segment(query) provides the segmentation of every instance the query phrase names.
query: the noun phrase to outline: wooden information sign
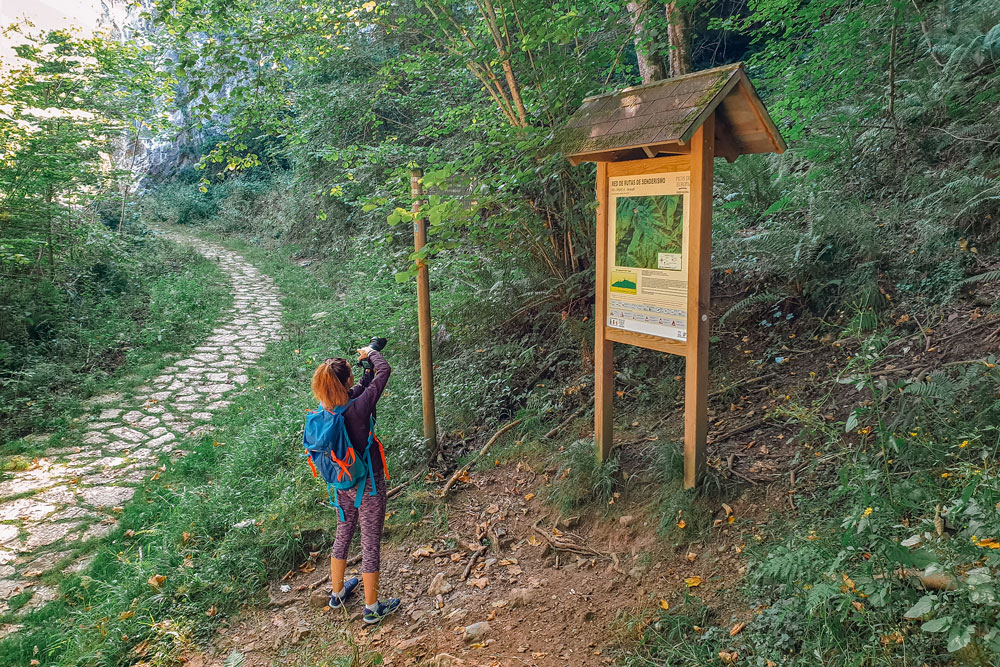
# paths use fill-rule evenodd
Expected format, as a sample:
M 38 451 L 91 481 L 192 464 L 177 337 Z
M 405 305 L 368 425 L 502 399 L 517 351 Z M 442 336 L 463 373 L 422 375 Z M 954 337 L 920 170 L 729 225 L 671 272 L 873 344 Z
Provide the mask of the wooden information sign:
M 693 488 L 704 463 L 707 428 L 708 359 L 713 162 L 716 155 L 732 161 L 744 153 L 784 152 L 785 145 L 739 63 L 587 99 L 558 134 L 550 149 L 567 155 L 573 164 L 589 161 L 597 162 L 596 289 L 595 318 L 595 443 L 599 460 L 605 460 L 613 446 L 613 344 L 624 343 L 685 357 L 684 487 Z

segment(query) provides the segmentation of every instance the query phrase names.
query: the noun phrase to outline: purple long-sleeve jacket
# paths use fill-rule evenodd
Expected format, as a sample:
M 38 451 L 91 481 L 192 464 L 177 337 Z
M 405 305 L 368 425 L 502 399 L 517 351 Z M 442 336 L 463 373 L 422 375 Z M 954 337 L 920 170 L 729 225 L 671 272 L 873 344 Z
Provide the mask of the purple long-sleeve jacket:
M 391 372 L 391 368 L 379 351 L 371 351 L 368 356 L 374 368 L 374 374 L 367 372 L 363 374 L 362 379 L 348 390 L 348 396 L 353 400 L 344 413 L 344 421 L 348 436 L 356 452 L 361 456 L 367 450 L 370 419 L 375 413 L 376 404 L 383 392 Z M 381 468 L 381 457 L 374 451 L 371 459 L 374 467 Z

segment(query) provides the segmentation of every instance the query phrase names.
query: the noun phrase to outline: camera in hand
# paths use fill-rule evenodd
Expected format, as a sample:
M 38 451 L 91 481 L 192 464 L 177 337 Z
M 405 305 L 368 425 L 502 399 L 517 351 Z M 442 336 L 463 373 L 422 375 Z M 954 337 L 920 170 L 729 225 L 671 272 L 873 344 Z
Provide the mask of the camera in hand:
M 387 343 L 387 339 L 383 337 L 373 337 L 368 346 L 374 351 L 379 351 L 383 350 Z M 361 366 L 367 371 L 373 368 L 371 361 L 366 358 L 361 360 Z

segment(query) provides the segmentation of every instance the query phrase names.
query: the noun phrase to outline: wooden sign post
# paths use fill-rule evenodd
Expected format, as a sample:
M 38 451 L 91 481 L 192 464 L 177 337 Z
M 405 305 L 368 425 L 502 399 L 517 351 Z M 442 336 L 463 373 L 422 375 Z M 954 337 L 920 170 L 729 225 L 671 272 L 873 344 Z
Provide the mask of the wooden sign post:
M 704 465 L 707 431 L 708 362 L 712 210 L 714 159 L 717 154 L 732 160 L 744 153 L 782 152 L 786 146 L 752 87 L 740 63 L 627 89 L 613 94 L 586 99 L 554 141 L 550 150 L 565 153 L 574 165 L 587 160 L 597 162 L 597 227 L 595 330 L 595 445 L 598 458 L 603 461 L 613 448 L 614 343 L 624 343 L 685 357 L 684 487 L 693 488 Z
M 418 326 L 420 358 L 424 441 L 428 458 L 437 452 L 437 440 L 433 377 L 433 366 L 431 342 L 431 323 L 428 268 L 424 261 L 418 259 L 417 289 L 418 303 Z M 414 167 L 411 171 L 411 189 L 415 253 L 419 251 L 426 245 L 426 219 L 419 213 L 423 202 L 422 169 Z

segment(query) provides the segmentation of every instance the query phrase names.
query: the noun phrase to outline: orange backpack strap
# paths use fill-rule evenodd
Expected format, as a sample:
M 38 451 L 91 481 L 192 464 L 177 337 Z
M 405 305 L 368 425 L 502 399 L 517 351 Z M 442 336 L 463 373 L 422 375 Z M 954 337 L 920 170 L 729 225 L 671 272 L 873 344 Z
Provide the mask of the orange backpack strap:
M 353 448 L 349 448 L 346 455 L 347 461 L 340 460 L 333 455 L 332 451 L 329 453 L 331 458 L 341 469 L 338 475 L 338 482 L 342 480 L 345 474 L 349 480 L 353 481 L 353 477 L 350 473 L 349 468 L 355 462 L 356 458 Z
M 308 464 L 311 470 L 314 477 L 318 477 L 318 472 L 312 460 L 311 454 L 308 449 L 305 449 L 305 455 L 307 459 Z
M 377 436 L 376 437 L 373 432 L 372 435 L 374 442 L 378 444 L 379 449 L 381 456 L 384 471 L 385 475 L 385 480 L 389 480 L 391 479 L 389 475 L 388 470 L 386 458 L 383 445 Z

